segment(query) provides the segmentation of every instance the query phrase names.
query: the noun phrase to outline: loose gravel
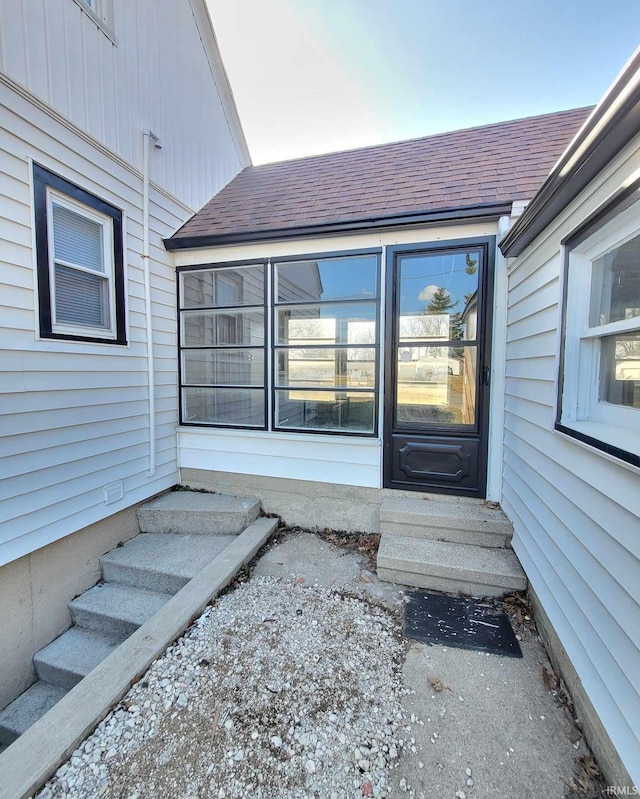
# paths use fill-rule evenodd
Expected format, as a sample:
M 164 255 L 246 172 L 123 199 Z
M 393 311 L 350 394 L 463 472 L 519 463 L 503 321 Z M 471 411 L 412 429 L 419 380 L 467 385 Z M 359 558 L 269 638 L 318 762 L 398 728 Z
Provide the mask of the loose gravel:
M 389 796 L 390 775 L 405 745 L 412 746 L 402 706 L 402 666 L 405 650 L 397 619 L 387 610 L 336 590 L 259 576 L 223 596 L 150 669 L 37 796 L 41 799 L 56 797 L 155 797 L 325 797 L 333 799 Z

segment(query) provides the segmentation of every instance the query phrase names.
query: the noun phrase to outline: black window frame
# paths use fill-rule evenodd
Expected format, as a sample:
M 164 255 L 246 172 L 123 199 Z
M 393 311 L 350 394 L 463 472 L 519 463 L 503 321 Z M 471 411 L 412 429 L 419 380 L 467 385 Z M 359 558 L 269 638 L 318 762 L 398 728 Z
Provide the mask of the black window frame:
M 99 197 L 34 162 L 33 171 L 34 213 L 37 278 L 39 336 L 44 339 L 118 345 L 127 345 L 124 251 L 123 215 L 122 211 Z M 53 331 L 52 306 L 54 300 L 50 276 L 49 226 L 47 193 L 49 188 L 111 219 L 113 252 L 113 306 L 110 310 L 114 321 L 114 336 L 69 333 Z

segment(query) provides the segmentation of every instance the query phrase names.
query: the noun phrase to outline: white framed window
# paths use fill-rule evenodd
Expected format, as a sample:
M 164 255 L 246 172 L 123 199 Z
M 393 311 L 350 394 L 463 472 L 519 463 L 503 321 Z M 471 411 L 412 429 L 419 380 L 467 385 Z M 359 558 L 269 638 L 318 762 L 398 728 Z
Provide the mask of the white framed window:
M 115 45 L 115 40 L 113 35 L 114 25 L 114 19 L 113 0 L 73 0 L 87 15 L 112 41 Z
M 40 334 L 43 338 L 98 341 L 122 344 L 126 343 L 124 300 L 124 273 L 122 249 L 122 212 L 111 205 L 49 171 L 34 164 L 34 191 Z
M 599 215 L 566 243 L 565 255 L 565 286 L 564 339 L 560 380 L 559 410 L 556 428 L 610 454 L 635 465 L 640 465 L 640 200 Z

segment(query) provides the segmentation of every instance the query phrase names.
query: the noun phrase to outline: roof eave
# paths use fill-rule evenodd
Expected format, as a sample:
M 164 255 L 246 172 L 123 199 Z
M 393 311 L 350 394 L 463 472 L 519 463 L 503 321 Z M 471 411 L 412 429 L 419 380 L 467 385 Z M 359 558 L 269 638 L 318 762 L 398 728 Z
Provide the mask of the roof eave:
M 341 221 L 311 225 L 221 234 L 205 234 L 186 236 L 175 236 L 164 240 L 165 248 L 170 251 L 287 239 L 365 231 L 402 226 L 429 225 L 436 223 L 470 221 L 494 221 L 502 216 L 510 214 L 513 203 L 509 202 L 487 203 L 450 209 L 372 217 L 356 220 Z
M 640 47 L 627 64 L 611 87 L 580 129 L 522 215 L 499 244 L 500 249 L 505 257 L 519 256 L 563 210 L 640 131 Z

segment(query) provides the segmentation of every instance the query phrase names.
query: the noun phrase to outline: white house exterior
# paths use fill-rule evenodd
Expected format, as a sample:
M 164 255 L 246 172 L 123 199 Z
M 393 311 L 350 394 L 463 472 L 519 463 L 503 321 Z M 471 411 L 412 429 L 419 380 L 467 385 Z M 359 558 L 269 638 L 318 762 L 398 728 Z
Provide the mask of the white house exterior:
M 1 635 L 0 707 L 33 681 L 31 658 L 35 651 L 70 625 L 66 602 L 99 579 L 98 556 L 135 532 L 135 516 L 126 509 L 178 482 L 175 281 L 172 259 L 161 243 L 250 161 L 204 0 L 86 0 L 3 0 L 0 6 L 0 182 L 2 196 L 0 268 L 0 571 Z M 105 320 L 101 327 L 65 293 L 81 275 L 102 285 Z M 73 246 L 63 237 L 84 224 L 88 244 L 96 248 L 103 272 L 96 276 L 69 266 Z M 42 190 L 50 253 L 38 239 L 36 197 Z M 50 306 L 43 285 L 48 257 L 56 263 L 49 275 Z M 53 311 L 53 325 L 41 317 Z

